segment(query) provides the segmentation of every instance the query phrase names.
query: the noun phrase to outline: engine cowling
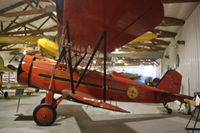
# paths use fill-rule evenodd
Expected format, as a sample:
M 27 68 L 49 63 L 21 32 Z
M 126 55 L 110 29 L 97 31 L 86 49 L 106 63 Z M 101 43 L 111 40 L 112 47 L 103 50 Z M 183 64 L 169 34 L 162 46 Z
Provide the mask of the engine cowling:
M 34 56 L 24 56 L 19 65 L 17 73 L 17 77 L 18 83 L 22 84 L 29 85 L 30 76 L 32 68 L 33 60 L 34 62 L 35 58 Z

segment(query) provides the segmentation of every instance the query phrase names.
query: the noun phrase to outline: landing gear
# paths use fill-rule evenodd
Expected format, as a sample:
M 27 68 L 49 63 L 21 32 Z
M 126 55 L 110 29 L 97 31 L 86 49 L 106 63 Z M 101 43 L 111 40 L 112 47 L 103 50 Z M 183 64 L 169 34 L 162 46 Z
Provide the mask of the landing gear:
M 34 121 L 40 126 L 49 126 L 53 124 L 56 119 L 57 113 L 55 109 L 52 105 L 48 104 L 44 104 L 46 103 L 42 104 L 41 104 L 37 106 L 34 110 L 33 115 Z
M 8 98 L 8 92 L 6 92 L 8 91 L 4 92 L 4 98 Z
M 0 87 L 0 93 L 5 97 L 3 98 L 8 98 L 8 92 L 6 91 L 4 92 Z
M 35 92 L 39 92 L 39 89 L 37 88 L 36 87 Z
M 33 113 L 33 117 L 36 124 L 40 126 L 49 126 L 53 124 L 56 119 L 57 114 L 56 109 L 59 103 L 63 100 L 62 96 L 56 99 L 54 97 L 54 93 L 49 91 L 50 92 L 47 92 L 45 97 L 42 99 L 40 105 L 39 105 L 34 109 Z
M 173 112 L 171 108 L 170 109 L 166 103 L 163 104 L 169 115 L 170 114 Z

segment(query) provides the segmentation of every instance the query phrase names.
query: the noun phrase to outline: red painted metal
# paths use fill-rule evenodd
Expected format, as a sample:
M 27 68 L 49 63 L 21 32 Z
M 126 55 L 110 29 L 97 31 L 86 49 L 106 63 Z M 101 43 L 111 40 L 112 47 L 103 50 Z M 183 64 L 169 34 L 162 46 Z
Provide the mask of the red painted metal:
M 89 46 L 92 50 L 95 46 L 100 37 L 103 32 L 107 32 L 107 52 L 111 52 L 116 48 L 118 48 L 139 36 L 148 31 L 152 29 L 160 23 L 163 18 L 163 8 L 162 4 L 160 0 L 125 0 L 127 1 L 121 0 L 64 0 L 64 13 L 63 11 L 64 16 L 63 21 L 65 22 L 69 22 L 70 31 L 70 35 L 73 48 L 77 51 L 85 51 Z M 63 24 L 59 24 L 59 29 L 62 29 Z M 62 12 L 58 12 L 58 16 L 61 16 Z M 99 51 L 103 51 L 103 47 L 101 47 Z M 59 30 L 60 34 L 63 31 L 63 30 Z M 62 20 L 58 22 L 63 23 Z
M 48 109 L 50 108 L 42 107 L 44 108 L 40 108 L 36 114 L 37 120 L 41 123 L 49 123 L 47 122 L 52 121 L 53 117 L 54 114 L 53 114 L 52 110 Z
M 75 99 L 90 104 L 92 103 L 97 106 L 100 106 L 114 110 L 114 108 L 110 106 L 104 105 L 92 99 L 101 100 L 103 99 L 103 74 L 99 72 L 95 71 L 88 71 L 80 85 L 76 90 L 76 94 L 74 96 L 71 92 L 71 87 L 69 71 L 68 69 L 64 70 L 59 66 L 55 69 L 55 73 L 51 88 L 49 88 L 52 72 L 53 67 L 54 69 L 55 63 L 51 63 L 46 61 L 34 60 L 32 56 L 25 56 L 22 64 L 21 65 L 22 70 L 18 72 L 19 82 L 24 84 L 28 84 L 27 77 L 26 73 L 30 73 L 30 72 L 26 70 L 32 70 L 29 78 L 29 85 L 37 88 L 44 89 L 51 91 L 55 93 L 63 94 L 63 96 L 71 96 Z M 157 88 L 153 87 L 143 84 L 138 83 L 127 78 L 114 75 L 107 75 L 107 84 L 108 88 L 107 93 L 107 100 L 123 101 L 130 102 L 154 103 L 167 103 L 172 101 L 177 100 L 183 101 L 184 98 L 188 98 L 190 99 L 193 97 L 181 95 L 165 89 L 167 87 L 173 89 L 173 85 L 179 83 L 179 87 L 175 88 L 177 93 L 180 89 L 180 85 L 182 76 L 178 72 L 171 70 L 165 75 L 160 84 L 163 84 L 163 82 L 169 82 L 162 88 Z M 74 72 L 74 81 L 76 86 L 76 82 L 79 78 L 78 72 Z M 173 80 L 167 80 L 170 74 L 173 78 Z M 121 109 L 115 109 L 118 111 Z

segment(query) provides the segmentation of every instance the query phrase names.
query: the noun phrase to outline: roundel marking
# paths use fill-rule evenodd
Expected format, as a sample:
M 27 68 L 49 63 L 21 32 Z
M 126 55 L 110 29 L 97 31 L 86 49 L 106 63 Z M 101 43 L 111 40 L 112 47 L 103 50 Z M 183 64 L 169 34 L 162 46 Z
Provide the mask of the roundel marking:
M 132 86 L 133 87 L 129 87 L 127 91 L 127 94 L 130 99 L 135 99 L 138 95 L 138 89 L 136 87 Z

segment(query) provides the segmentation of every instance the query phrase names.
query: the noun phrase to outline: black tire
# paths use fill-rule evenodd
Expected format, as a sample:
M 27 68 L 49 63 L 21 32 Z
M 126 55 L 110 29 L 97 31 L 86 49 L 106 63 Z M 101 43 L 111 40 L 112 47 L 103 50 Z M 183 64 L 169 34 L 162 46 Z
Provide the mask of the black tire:
M 40 126 L 49 126 L 53 124 L 55 122 L 57 114 L 55 108 L 53 108 L 53 106 L 49 104 L 42 104 L 38 105 L 34 110 L 33 113 L 33 117 L 36 124 Z M 47 114 L 51 114 L 49 115 L 47 117 Z
M 172 109 L 168 108 L 167 110 L 168 114 L 171 114 L 173 112 Z
M 36 87 L 35 92 L 39 92 L 39 89 L 37 88 Z
M 8 92 L 6 92 L 8 91 L 4 92 L 4 98 L 8 98 Z
M 45 102 L 45 98 L 42 98 L 41 102 L 39 103 L 42 104 Z

